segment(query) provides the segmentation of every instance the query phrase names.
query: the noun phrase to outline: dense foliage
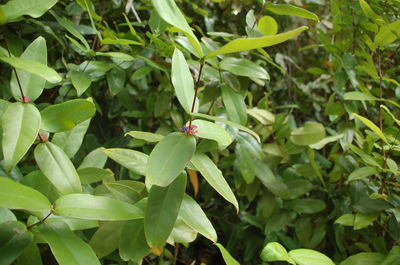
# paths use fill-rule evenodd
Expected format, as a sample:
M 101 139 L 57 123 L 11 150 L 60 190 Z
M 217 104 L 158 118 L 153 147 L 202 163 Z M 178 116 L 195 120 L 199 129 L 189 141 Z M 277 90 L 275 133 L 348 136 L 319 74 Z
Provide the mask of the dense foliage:
M 0 190 L 0 265 L 56 264 L 67 265 L 126 264 L 214 264 L 381 265 L 400 265 L 400 192 L 398 162 L 400 155 L 400 83 L 399 74 L 400 0 L 295 0 L 291 1 L 235 0 L 0 0 L 0 94 L 1 137 Z

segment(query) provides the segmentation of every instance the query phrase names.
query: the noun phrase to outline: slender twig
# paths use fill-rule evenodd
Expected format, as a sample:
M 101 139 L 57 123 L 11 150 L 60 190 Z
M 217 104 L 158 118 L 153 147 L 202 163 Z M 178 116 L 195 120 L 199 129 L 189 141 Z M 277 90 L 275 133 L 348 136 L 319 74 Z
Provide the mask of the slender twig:
M 25 102 L 25 97 L 22 87 L 18 74 L 15 68 L 16 67 L 12 67 L 13 70 L 15 74 L 19 88 L 21 94 L 21 98 L 22 102 L 26 103 Z M 7 43 L 6 42 L 6 46 L 8 53 L 9 57 L 11 57 L 11 54 Z
M 191 109 L 192 114 L 193 113 L 195 108 L 196 100 L 199 88 L 200 87 L 201 77 L 204 65 L 204 62 L 201 62 L 199 71 L 197 80 L 195 86 L 195 92 Z M 193 119 L 192 115 L 190 115 L 189 126 L 190 129 L 192 124 Z
M 379 96 L 382 100 L 383 94 L 383 81 L 381 56 L 381 51 L 378 46 L 378 65 L 379 83 Z M 379 112 L 378 116 L 379 122 L 380 130 L 383 131 L 383 123 L 382 110 L 383 109 L 379 108 Z M 386 157 L 386 154 L 384 149 L 384 145 L 383 141 L 381 142 L 382 146 L 382 153 L 383 157 Z
M 173 265 L 176 265 L 179 251 L 179 247 L 178 243 L 175 243 L 174 256 Z
M 50 217 L 51 213 L 52 215 L 52 209 L 49 214 L 41 220 L 40 220 L 37 222 L 27 226 L 27 229 L 29 229 L 37 225 L 41 224 L 46 221 L 47 218 Z

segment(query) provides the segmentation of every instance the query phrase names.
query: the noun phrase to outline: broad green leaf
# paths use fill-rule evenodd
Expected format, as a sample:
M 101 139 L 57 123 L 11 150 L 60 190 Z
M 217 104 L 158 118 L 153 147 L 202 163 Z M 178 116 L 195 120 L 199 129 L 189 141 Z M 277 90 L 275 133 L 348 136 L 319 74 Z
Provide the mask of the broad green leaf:
M 62 265 L 99 265 L 101 264 L 95 254 L 91 247 L 84 241 L 79 237 L 72 232 L 65 223 L 61 221 L 55 222 L 47 222 L 39 226 L 40 235 L 42 236 L 45 241 L 49 244 L 51 251 L 59 264 Z
M 368 3 L 364 0 L 359 0 L 360 5 L 363 12 L 367 17 L 373 20 L 382 20 L 383 23 L 383 21 L 381 17 L 375 13 Z
M 32 211 L 51 211 L 51 204 L 47 198 L 43 194 L 36 190 L 29 187 L 16 182 L 8 178 L 0 177 L 0 207 L 11 209 L 23 210 Z
M 78 175 L 74 166 L 62 149 L 56 145 L 49 142 L 45 142 L 37 145 L 34 151 L 34 155 L 36 162 L 43 173 L 56 188 L 60 193 L 65 194 L 81 192 L 82 190 L 80 180 Z
M 346 259 L 339 264 L 342 265 L 381 265 L 385 258 L 385 255 L 381 254 L 382 253 L 368 252 L 363 252 L 351 256 Z
M 195 120 L 191 123 L 199 128 L 197 128 L 198 133 L 196 133 L 196 136 L 202 138 L 208 139 L 216 141 L 221 149 L 225 148 L 232 143 L 233 140 L 227 131 L 222 127 L 214 123 L 208 121 L 200 120 Z
M 114 179 L 114 174 L 111 170 L 107 169 L 98 168 L 92 167 L 88 167 L 86 168 L 82 168 L 77 170 L 77 172 L 80 178 L 82 184 L 90 184 L 101 181 L 113 181 Z
M 4 265 L 13 264 L 14 260 L 18 257 L 31 242 L 33 238 L 32 232 L 27 231 L 26 227 L 23 223 L 15 221 L 5 222 L 0 224 L 0 264 Z
M 287 4 L 275 4 L 268 2 L 265 4 L 265 8 L 273 13 L 280 15 L 287 15 L 300 17 L 309 19 L 319 21 L 319 19 L 317 15 L 307 10 L 293 5 Z
M 260 138 L 255 132 L 244 126 L 230 121 L 225 119 L 200 113 L 190 113 L 192 116 L 215 121 L 220 122 L 246 132 L 252 135 L 259 143 L 261 142 Z
M 96 254 L 98 258 L 102 258 L 108 255 L 118 248 L 119 244 L 119 241 L 122 229 L 126 221 L 114 221 L 112 222 L 104 222 L 97 230 L 93 235 L 89 243 L 92 248 Z
M 317 199 L 307 198 L 303 198 L 305 199 L 296 199 L 285 203 L 285 207 L 289 209 L 293 210 L 300 214 L 313 214 L 322 211 L 326 208 L 326 205 L 324 201 Z
M 108 197 L 89 195 L 91 194 L 70 194 L 60 197 L 55 203 L 54 213 L 58 215 L 83 219 L 94 220 L 113 221 L 137 219 L 143 218 L 143 212 L 137 207 L 131 204 Z
M 196 100 L 195 109 L 192 111 L 197 112 L 198 110 L 198 101 L 197 97 L 195 98 L 194 82 L 188 65 L 185 59 L 183 53 L 179 49 L 175 49 L 172 59 L 172 65 L 171 80 L 173 85 L 175 89 L 175 92 L 179 102 L 186 112 L 191 112 L 193 100 Z
M 6 171 L 10 171 L 23 157 L 27 152 L 34 142 L 38 134 L 41 122 L 40 114 L 34 105 L 20 102 L 9 104 L 2 117 L 2 128 L 3 132 L 2 141 L 2 146 Z
M 104 183 L 104 184 L 109 191 L 113 194 L 115 198 L 119 199 L 119 200 L 134 204 L 145 196 L 147 192 L 146 193 L 146 188 L 144 183 L 138 181 L 128 180 L 117 180 L 119 181 L 105 182 Z
M 95 54 L 96 56 L 100 56 L 111 57 L 111 58 L 123 61 L 133 61 L 134 59 L 134 57 L 128 54 L 120 52 L 96 52 Z
M 385 111 L 392 119 L 399 127 L 400 125 L 400 120 L 396 118 L 394 114 L 384 105 L 380 105 L 380 108 L 384 110 L 385 110 Z
M 70 130 L 58 133 L 55 133 L 53 137 L 51 142 L 59 146 L 66 154 L 69 158 L 72 158 L 78 151 L 82 144 L 83 140 L 88 128 L 90 123 L 90 119 L 87 120 L 79 124 Z
M 383 262 L 379 265 L 390 265 L 394 264 L 400 260 L 400 246 L 394 246 L 390 251 Z
M 365 178 L 378 173 L 376 169 L 372 167 L 366 166 L 357 169 L 351 173 L 348 177 L 348 181 L 353 181 Z
M 41 94 L 44 88 L 46 83 L 45 79 L 35 74 L 28 72 L 20 70 L 16 70 L 17 74 L 18 74 L 19 82 L 18 81 L 14 72 L 13 71 L 10 83 L 11 92 L 14 98 L 18 100 L 21 99 L 21 95 L 19 83 L 25 96 L 27 96 L 32 101 L 36 100 Z M 38 37 L 27 47 L 23 53 L 20 58 L 35 61 L 44 65 L 47 65 L 47 51 L 46 40 L 42 37 Z
M 290 140 L 295 144 L 301 146 L 305 146 L 317 143 L 322 140 L 325 136 L 325 129 L 323 125 L 319 123 L 315 122 L 306 122 L 303 127 L 293 130 L 290 134 Z
M 144 230 L 147 241 L 150 246 L 156 254 L 161 254 L 163 247 L 175 224 L 182 201 L 186 186 L 187 178 L 185 172 L 176 178 L 168 187 L 161 187 L 153 185 L 150 190 L 144 220 Z
M 352 113 L 352 115 L 356 117 L 358 119 L 365 125 L 370 129 L 386 143 L 388 143 L 387 139 L 383 133 L 379 128 L 378 126 L 377 126 L 372 122 L 368 119 L 362 116 L 355 113 Z
M 358 213 L 355 215 L 354 224 L 354 230 L 357 230 L 362 229 L 372 224 L 378 217 L 378 215 L 374 214 L 366 214 Z
M 247 123 L 247 116 L 246 105 L 242 96 L 234 91 L 229 87 L 225 85 L 221 86 L 222 95 L 222 99 L 226 109 L 229 119 L 230 120 L 236 123 L 243 124 L 241 125 L 246 125 Z
M 14 57 L 8 57 L 0 56 L 0 60 L 8 64 L 17 69 L 22 70 L 29 73 L 37 75 L 51 83 L 57 83 L 61 81 L 62 79 L 60 75 L 54 70 L 46 65 L 35 61 L 22 58 Z
M 146 166 L 149 156 L 141 152 L 133 150 L 128 149 L 116 148 L 113 148 L 109 149 L 104 149 L 102 150 L 107 156 L 121 165 L 134 172 L 141 175 L 145 175 Z
M 301 27 L 291 31 L 274 35 L 256 38 L 242 38 L 233 40 L 228 43 L 222 47 L 216 50 L 211 52 L 205 56 L 206 59 L 217 55 L 232 53 L 262 48 L 272 46 L 286 41 L 296 36 L 303 31 L 309 28 L 305 26 Z
M 263 249 L 260 255 L 260 257 L 263 261 L 267 262 L 280 261 L 285 261 L 289 263 L 294 265 L 296 264 L 293 259 L 291 259 L 286 250 L 282 245 L 276 242 L 271 242 L 266 245 Z
M 12 22 L 21 19 L 23 15 L 28 15 L 34 18 L 37 18 L 41 16 L 49 9 L 56 4 L 58 0 L 9 0 L 4 6 L 0 6 L 0 10 L 5 14 L 6 20 L 8 22 Z
M 266 125 L 270 125 L 274 123 L 275 121 L 275 115 L 270 112 L 264 109 L 253 108 L 251 109 L 247 109 L 247 113 L 251 116 L 253 117 L 261 123 L 261 124 Z
M 261 66 L 249 60 L 242 58 L 227 57 L 221 61 L 219 66 L 223 70 L 227 71 L 239 76 L 243 76 L 252 78 L 256 78 L 268 80 L 270 79 L 270 77 L 267 71 Z
M 17 221 L 17 219 L 13 212 L 10 210 L 6 208 L 2 207 L 0 207 L 0 223 L 6 222 L 9 221 Z M 1 181 L 1 177 L 0 179 Z
M 124 90 L 125 86 L 126 79 L 126 75 L 125 71 L 121 68 L 116 67 L 109 72 L 108 72 L 106 77 L 108 86 L 111 96 L 115 96 L 119 94 L 120 92 Z
M 90 167 L 92 167 L 103 168 L 107 160 L 107 155 L 102 151 L 104 150 L 103 146 L 92 151 L 84 158 L 82 162 L 78 168 L 79 169 Z
M 33 241 L 24 249 L 24 250 L 18 258 L 16 262 L 16 264 L 21 265 L 29 265 L 33 264 L 38 265 L 42 265 L 42 259 L 41 257 L 39 248 L 37 244 Z
M 74 100 L 70 100 L 60 104 L 52 105 L 48 107 L 41 111 L 42 122 L 41 129 L 45 130 L 49 132 L 60 132 L 69 130 L 73 128 L 78 124 L 85 121 L 90 118 L 94 115 L 96 110 L 94 105 L 91 101 L 84 99 L 76 99 Z
M 335 264 L 330 258 L 323 254 L 317 251 L 309 249 L 296 249 L 289 252 L 289 256 L 299 265 L 335 265 Z
M 179 132 L 175 132 L 167 135 L 155 146 L 150 155 L 147 163 L 146 172 L 146 181 L 150 184 L 166 187 L 184 170 L 195 151 L 196 145 L 196 141 L 194 136 L 184 134 Z
M 377 35 L 375 36 L 374 41 L 375 45 L 376 45 L 382 48 L 390 44 L 396 40 L 397 40 L 400 34 L 400 19 L 396 21 L 391 23 L 390 24 L 381 26 L 379 31 Z
M 351 92 L 348 92 L 344 94 L 344 99 L 347 100 L 359 100 L 363 101 L 366 100 L 370 101 L 377 100 L 379 99 L 371 95 L 366 94 L 361 92 L 355 91 Z
M 90 86 L 92 82 L 91 76 L 86 72 L 82 71 L 80 71 L 72 70 L 70 78 L 71 78 L 71 81 L 77 92 L 77 96 L 80 97 Z
M 62 195 L 59 192 L 43 173 L 39 170 L 34 170 L 29 173 L 22 178 L 20 183 L 24 185 L 28 186 L 40 192 L 44 195 L 52 202 L 54 201 Z
M 194 166 L 202 175 L 211 186 L 223 197 L 228 201 L 233 204 L 238 212 L 239 210 L 239 206 L 234 194 L 233 193 L 227 182 L 223 176 L 221 171 L 217 167 L 209 157 L 204 154 L 200 153 L 195 153 L 190 161 Z
M 336 219 L 334 223 L 346 226 L 354 226 L 355 215 L 353 214 L 345 214 Z
M 258 22 L 258 30 L 262 33 L 267 36 L 270 35 L 275 35 L 278 31 L 278 25 L 276 21 L 273 17 L 269 16 L 263 16 Z
M 275 175 L 270 168 L 266 163 L 259 160 L 255 160 L 253 163 L 255 164 L 255 173 L 257 177 L 266 188 L 268 189 L 274 194 L 280 197 L 285 198 L 289 198 L 287 197 L 291 194 L 290 193 L 289 189 L 282 179 L 275 176 Z
M 217 240 L 217 235 L 215 230 L 211 223 L 204 212 L 194 199 L 189 196 L 190 195 L 185 194 L 183 198 L 182 204 L 179 211 L 179 215 L 186 224 L 193 229 L 207 238 L 214 242 L 218 241 Z
M 202 48 L 198 40 L 190 27 L 181 11 L 179 9 L 174 0 L 152 0 L 152 3 L 160 17 L 168 23 L 177 28 L 181 30 L 186 36 L 189 40 L 196 51 L 196 56 L 200 58 L 203 56 Z
M 226 265 L 240 265 L 240 263 L 232 257 L 230 253 L 219 243 L 215 243 L 215 244 L 219 249 L 221 253 L 223 258 Z
M 120 239 L 119 244 L 119 253 L 121 257 L 124 261 L 132 260 L 138 262 L 150 253 L 150 247 L 148 246 L 144 232 L 144 219 L 136 219 L 138 220 L 133 220 L 126 222 L 126 223 L 122 230 Z
M 134 138 L 146 141 L 147 142 L 157 142 L 161 141 L 164 137 L 165 136 L 153 133 L 138 131 L 131 131 L 127 133 L 124 135 L 128 135 Z
M 321 140 L 318 142 L 310 145 L 311 148 L 318 150 L 322 149 L 326 144 L 333 142 L 335 142 L 340 139 L 344 137 L 344 135 L 343 133 L 338 135 L 326 137 Z
M 193 242 L 196 238 L 197 236 L 197 232 L 189 226 L 178 217 L 178 218 L 170 235 L 167 241 L 169 244 L 173 243 L 189 243 Z

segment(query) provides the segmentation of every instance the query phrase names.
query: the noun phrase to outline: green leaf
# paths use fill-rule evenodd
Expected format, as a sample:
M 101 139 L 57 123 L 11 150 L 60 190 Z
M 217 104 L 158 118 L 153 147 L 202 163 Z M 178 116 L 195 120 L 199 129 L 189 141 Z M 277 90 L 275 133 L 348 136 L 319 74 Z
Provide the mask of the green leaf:
M 52 207 L 49 201 L 43 194 L 36 190 L 29 187 L 16 182 L 8 178 L 0 177 L 0 207 L 11 209 L 23 210 L 32 211 L 50 211 Z
M 172 58 L 172 65 L 171 80 L 174 87 L 177 98 L 181 105 L 185 110 L 186 112 L 190 113 L 192 106 L 194 98 L 196 102 L 194 112 L 198 112 L 198 99 L 196 96 L 196 100 L 194 97 L 195 95 L 194 84 L 192 76 L 187 63 L 182 52 L 176 48 Z
M 323 254 L 317 251 L 309 249 L 296 249 L 289 252 L 289 256 L 299 265 L 335 265 L 335 264 L 330 258 Z
M 60 193 L 65 194 L 81 192 L 82 190 L 80 180 L 78 175 L 74 166 L 62 149 L 56 145 L 49 142 L 45 142 L 37 145 L 34 151 L 34 155 L 36 162 L 43 173 L 48 179 L 56 188 Z
M 352 115 L 356 117 L 358 119 L 365 125 L 369 128 L 377 135 L 386 143 L 388 143 L 387 139 L 383 133 L 378 126 L 377 126 L 372 122 L 368 119 L 362 116 L 355 113 L 352 113 Z
M 203 176 L 210 185 L 223 197 L 228 201 L 233 204 L 239 213 L 239 206 L 234 194 L 233 193 L 224 177 L 223 177 L 222 173 L 213 162 L 209 157 L 204 154 L 200 153 L 195 153 L 190 161 L 194 166 Z
M 33 264 L 38 265 L 43 265 L 41 257 L 39 248 L 37 244 L 33 241 L 24 249 L 24 250 L 18 258 L 16 264 L 21 265 L 29 265 Z
M 145 154 L 138 151 L 128 149 L 116 148 L 112 148 L 110 149 L 103 149 L 102 151 L 110 158 L 121 165 L 130 170 L 136 173 L 141 175 L 145 175 L 146 166 L 149 156 Z
M 227 57 L 220 62 L 220 67 L 221 69 L 232 73 L 239 76 L 243 76 L 252 78 L 256 78 L 268 80 L 270 79 L 270 77 L 268 73 L 264 68 L 249 60 L 242 58 Z
M 376 169 L 368 166 L 366 166 L 357 169 L 351 173 L 348 177 L 348 181 L 353 181 L 365 178 L 378 173 Z
M 303 127 L 293 130 L 290 135 L 290 140 L 295 144 L 301 146 L 305 146 L 317 143 L 325 137 L 325 129 L 323 125 L 319 123 L 315 122 L 306 122 Z
M 348 92 L 344 94 L 344 99 L 347 100 L 358 100 L 363 101 L 367 100 L 370 101 L 377 100 L 379 99 L 371 95 L 366 94 L 361 92 L 355 91 L 351 92 Z
M 216 141 L 221 149 L 225 148 L 232 143 L 233 140 L 229 134 L 225 129 L 218 125 L 214 123 L 208 121 L 200 120 L 195 120 L 191 123 L 199 128 L 197 128 L 198 133 L 196 133 L 196 136 L 201 138 L 208 139 Z
M 108 72 L 106 76 L 107 78 L 107 82 L 111 96 L 114 96 L 118 94 L 122 91 L 124 90 L 125 86 L 126 79 L 126 75 L 125 71 L 121 68 L 115 68 Z
M 207 115 L 208 114 L 196 113 L 188 113 L 191 115 L 195 117 L 203 118 L 204 119 L 211 120 L 223 123 L 227 125 L 229 125 L 238 129 L 246 132 L 250 134 L 260 143 L 261 141 L 259 136 L 253 131 L 246 127 L 236 123 L 232 122 L 228 120 L 213 116 Z
M 275 120 L 275 115 L 270 112 L 264 109 L 253 108 L 251 109 L 247 109 L 247 113 L 254 118 L 264 125 L 269 125 L 273 124 Z
M 344 135 L 343 133 L 338 135 L 326 137 L 324 138 L 318 142 L 310 145 L 311 148 L 318 150 L 322 149 L 326 144 L 330 143 L 335 142 L 340 139 L 344 137 Z
M 182 201 L 186 186 L 187 179 L 186 174 L 181 174 L 167 187 L 161 187 L 153 185 L 150 190 L 144 220 L 144 230 L 147 241 L 149 245 L 157 254 L 161 254 L 163 247 L 175 224 Z
M 349 257 L 340 263 L 340 265 L 380 265 L 384 261 L 385 257 L 384 255 L 380 253 L 368 252 L 363 252 L 355 255 L 353 255 Z
M 324 201 L 318 199 L 306 198 L 304 199 L 298 199 L 290 201 L 289 201 L 285 204 L 286 208 L 293 210 L 300 214 L 313 214 L 322 211 L 326 208 L 326 205 Z
M 23 157 L 27 152 L 34 142 L 38 134 L 41 122 L 40 114 L 34 105 L 18 102 L 9 105 L 2 116 L 2 127 L 3 131 L 2 142 L 3 155 L 4 155 L 6 171 L 10 171 Z
M 77 92 L 77 96 L 80 97 L 90 86 L 92 82 L 91 76 L 86 72 L 82 71 L 80 71 L 72 70 L 70 78 L 71 78 L 71 81 Z
M 247 116 L 246 105 L 242 96 L 234 91 L 229 87 L 225 85 L 221 86 L 222 95 L 222 99 L 226 109 L 229 119 L 230 120 L 236 123 L 243 124 L 241 125 L 246 125 L 247 121 Z
M 353 214 L 345 214 L 336 219 L 334 223 L 346 226 L 354 226 L 355 215 Z
M 278 196 L 283 198 L 287 198 L 290 194 L 289 188 L 287 186 L 283 181 L 282 179 L 275 176 L 275 175 L 270 168 L 266 163 L 259 160 L 255 160 L 253 163 L 255 164 L 255 173 L 257 177 L 265 187 L 271 191 L 274 194 Z
M 270 35 L 275 35 L 278 31 L 278 25 L 276 21 L 273 17 L 269 16 L 263 16 L 258 22 L 258 30 L 262 33 L 267 36 Z
M 215 230 L 208 218 L 201 208 L 194 199 L 189 196 L 190 195 L 185 194 L 183 198 L 182 204 L 180 208 L 179 215 L 186 224 L 193 229 L 207 238 L 214 242 L 218 241 L 217 240 L 217 235 Z
M 358 213 L 355 215 L 354 224 L 354 230 L 357 230 L 362 229 L 372 224 L 378 217 L 378 215 L 374 214 L 366 214 Z
M 8 57 L 0 56 L 0 60 L 8 64 L 17 69 L 22 70 L 29 73 L 37 75 L 51 83 L 57 83 L 61 81 L 62 79 L 56 71 L 44 64 L 35 61 L 22 58 L 14 57 Z
M 146 188 L 144 183 L 138 181 L 128 180 L 121 180 L 117 181 L 109 182 L 104 182 L 104 184 L 109 191 L 118 199 L 122 201 L 128 202 L 134 204 L 145 196 L 147 192 L 146 193 Z
M 294 265 L 296 264 L 293 259 L 291 259 L 286 250 L 282 245 L 276 242 L 271 242 L 266 245 L 263 249 L 260 256 L 261 259 L 266 262 L 281 261 L 285 261 L 289 263 Z
M 301 27 L 291 31 L 274 35 L 256 38 L 246 38 L 236 39 L 228 43 L 222 47 L 216 50 L 211 52 L 205 56 L 205 59 L 218 55 L 232 53 L 262 48 L 272 46 L 286 41 L 296 36 L 303 31 L 309 28 L 305 26 Z
M 85 121 L 81 123 L 80 123 L 72 129 L 71 130 L 58 133 L 55 133 L 53 137 L 52 138 L 52 143 L 53 143 L 59 146 L 66 154 L 69 158 L 72 158 L 78 151 L 82 144 L 83 140 L 88 128 L 90 123 L 90 119 L 89 119 Z
M 196 56 L 200 58 L 203 56 L 202 48 L 198 40 L 191 29 L 182 13 L 179 9 L 174 0 L 152 0 L 152 3 L 160 17 L 168 23 L 177 28 L 181 30 L 186 36 L 189 40 L 196 51 Z
M 25 96 L 29 97 L 31 101 L 35 100 L 41 95 L 46 83 L 45 79 L 35 74 L 21 70 L 17 70 L 18 77 L 18 81 L 15 74 L 13 71 L 10 83 L 11 92 L 14 98 L 17 100 L 21 99 L 20 85 Z M 46 40 L 42 37 L 38 37 L 27 47 L 23 53 L 20 58 L 35 61 L 44 65 L 47 65 L 47 51 Z
M 127 133 L 124 135 L 128 135 L 134 138 L 146 141 L 151 143 L 153 142 L 157 142 L 161 141 L 164 137 L 165 136 L 153 133 L 138 131 L 131 131 Z
M 400 246 L 394 246 L 390 251 L 388 255 L 386 257 L 384 261 L 379 265 L 390 265 L 394 264 L 400 260 Z
M 381 17 L 375 13 L 368 3 L 364 0 L 359 0 L 360 5 L 363 12 L 367 17 L 373 20 L 377 20 L 375 19 L 381 20 L 383 21 Z
M 6 222 L 9 221 L 17 221 L 17 219 L 13 212 L 10 210 L 6 208 L 2 207 L 0 207 L 0 223 Z M 0 180 L 1 182 L 1 177 Z
M 319 19 L 317 15 L 307 10 L 293 5 L 287 4 L 275 4 L 268 2 L 265 4 L 265 8 L 273 13 L 280 15 L 287 15 L 300 17 L 309 19 L 319 21 Z
M 119 253 L 121 257 L 124 261 L 132 260 L 138 262 L 150 253 L 150 247 L 148 246 L 144 232 L 144 219 L 136 219 L 138 220 L 133 220 L 126 222 L 126 223 L 122 230 L 120 239 L 119 244 Z
M 195 137 L 177 132 L 167 134 L 154 148 L 149 157 L 146 169 L 146 182 L 155 185 L 166 187 L 184 170 L 195 151 L 196 145 Z
M 95 252 L 98 258 L 102 258 L 110 254 L 119 247 L 119 241 L 122 229 L 124 227 L 125 221 L 114 221 L 112 222 L 104 222 L 97 230 L 93 235 L 89 243 L 92 248 Z
M 107 197 L 90 195 L 91 194 L 71 194 L 60 197 L 55 203 L 54 213 L 58 215 L 83 219 L 94 220 L 112 221 L 127 220 L 143 218 L 143 212 L 137 207 L 131 204 Z
M 97 56 L 101 56 L 110 57 L 117 60 L 128 61 L 133 61 L 135 58 L 132 56 L 128 54 L 120 52 L 96 52 L 95 55 Z
M 39 226 L 39 230 L 41 235 L 44 239 L 49 245 L 52 252 L 57 261 L 61 265 L 100 265 L 99 261 L 91 247 L 79 237 L 72 232 L 65 223 L 61 221 L 53 222 L 49 221 Z
M 58 2 L 58 0 L 10 0 L 4 5 L 0 7 L 0 8 L 5 15 L 7 22 L 12 22 L 20 19 L 24 15 L 28 15 L 34 18 L 37 18 L 43 15 L 44 13 Z
M 78 169 L 80 169 L 90 167 L 103 168 L 107 160 L 107 155 L 103 152 L 104 148 L 102 147 L 100 147 L 90 152 L 83 160 Z
M 390 44 L 396 40 L 397 40 L 400 34 L 400 19 L 396 21 L 391 23 L 390 24 L 381 26 L 379 31 L 377 35 L 376 35 L 374 39 L 374 43 L 375 45 L 380 47 L 384 47 Z
M 9 264 L 13 264 L 14 260 L 18 257 L 31 242 L 33 238 L 32 233 L 28 231 L 23 223 L 15 221 L 5 222 L 0 224 L 0 264 L 5 265 Z
M 114 179 L 114 174 L 111 170 L 92 167 L 88 167 L 86 168 L 82 168 L 77 170 L 77 172 L 80 178 L 82 184 L 90 184 L 101 181 L 113 181 Z
M 232 257 L 230 253 L 220 244 L 219 243 L 215 243 L 215 244 L 219 249 L 221 253 L 226 265 L 240 265 L 240 263 Z
M 194 241 L 195 240 L 197 236 L 197 232 L 194 230 L 184 222 L 183 222 L 181 218 L 178 217 L 178 218 L 170 235 L 170 236 L 167 241 L 169 243 L 190 243 Z
M 70 100 L 60 104 L 52 105 L 48 107 L 41 111 L 42 121 L 41 129 L 45 130 L 49 132 L 60 132 L 69 130 L 73 128 L 78 124 L 90 118 L 94 115 L 96 110 L 95 105 L 91 101 L 84 99 L 77 99 L 73 100 Z

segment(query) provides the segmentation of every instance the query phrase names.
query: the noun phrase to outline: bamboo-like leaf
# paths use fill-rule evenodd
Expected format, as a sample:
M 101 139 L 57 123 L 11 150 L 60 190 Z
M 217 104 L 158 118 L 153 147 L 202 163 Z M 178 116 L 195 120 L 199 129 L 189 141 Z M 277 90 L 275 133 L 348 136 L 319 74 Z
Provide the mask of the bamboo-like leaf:
M 56 4 L 58 0 L 10 0 L 4 5 L 0 7 L 0 8 L 5 15 L 7 23 L 21 19 L 23 15 L 28 15 L 34 18 L 37 18 L 41 16 L 49 9 Z
M 362 116 L 355 113 L 352 113 L 352 115 L 356 117 L 358 119 L 365 125 L 370 129 L 386 143 L 388 143 L 388 141 L 384 134 L 383 133 L 378 126 L 377 126 L 372 122 L 368 119 Z
M 293 5 L 287 4 L 275 4 L 268 2 L 265 4 L 265 8 L 270 11 L 276 14 L 281 15 L 285 15 L 296 16 L 305 18 L 318 21 L 319 19 L 317 15 L 307 10 Z

